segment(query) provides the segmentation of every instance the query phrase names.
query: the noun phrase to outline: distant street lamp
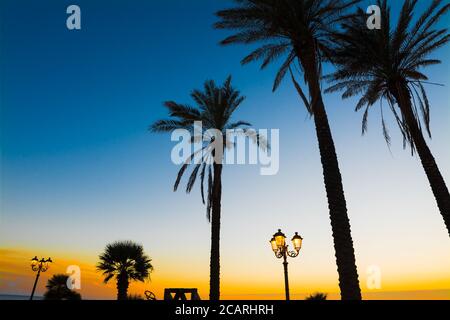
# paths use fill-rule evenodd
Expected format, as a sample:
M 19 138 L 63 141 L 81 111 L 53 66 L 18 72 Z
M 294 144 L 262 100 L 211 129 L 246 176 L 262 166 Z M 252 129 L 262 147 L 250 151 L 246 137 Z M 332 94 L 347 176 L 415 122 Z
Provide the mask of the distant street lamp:
M 283 258 L 284 271 L 286 300 L 290 300 L 289 292 L 288 269 L 288 265 L 287 258 L 288 256 L 293 258 L 297 257 L 301 248 L 303 238 L 296 232 L 294 236 L 291 241 L 292 241 L 293 245 L 295 251 L 289 251 L 286 242 L 286 236 L 281 231 L 281 229 L 278 229 L 278 232 L 274 234 L 270 242 L 273 251 L 276 257 L 280 259 Z
M 30 300 L 32 300 L 34 295 L 37 283 L 41 272 L 44 272 L 48 270 L 49 266 L 49 264 L 53 262 L 52 261 L 50 257 L 45 260 L 43 257 L 40 261 L 36 255 L 31 261 L 31 267 L 33 271 L 37 273 L 32 291 L 30 298 Z

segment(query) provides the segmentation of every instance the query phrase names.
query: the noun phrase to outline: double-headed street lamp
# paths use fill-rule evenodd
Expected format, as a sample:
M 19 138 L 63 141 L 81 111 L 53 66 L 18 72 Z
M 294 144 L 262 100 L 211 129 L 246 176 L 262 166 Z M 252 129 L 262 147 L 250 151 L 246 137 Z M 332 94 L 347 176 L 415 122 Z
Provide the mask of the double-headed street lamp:
M 281 229 L 278 229 L 278 232 L 274 234 L 270 242 L 273 251 L 276 257 L 280 259 L 283 258 L 285 285 L 286 300 L 290 300 L 289 292 L 288 271 L 288 265 L 287 258 L 288 256 L 293 258 L 297 257 L 301 248 L 303 238 L 296 232 L 292 240 L 293 246 L 295 251 L 289 251 L 286 242 L 286 236 L 281 231 Z
M 49 264 L 53 262 L 52 261 L 50 257 L 46 260 L 43 258 L 39 260 L 36 255 L 31 261 L 31 267 L 34 272 L 37 272 L 36 278 L 34 284 L 30 298 L 31 301 L 33 298 L 37 283 L 41 272 L 44 272 L 48 270 L 49 266 Z

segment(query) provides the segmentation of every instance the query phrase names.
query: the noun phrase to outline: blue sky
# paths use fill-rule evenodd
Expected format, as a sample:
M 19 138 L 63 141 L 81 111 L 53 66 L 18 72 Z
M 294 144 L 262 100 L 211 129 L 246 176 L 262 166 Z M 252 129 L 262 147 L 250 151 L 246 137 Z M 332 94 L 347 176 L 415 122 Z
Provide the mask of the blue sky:
M 237 246 L 250 253 L 242 268 L 253 269 L 252 258 L 270 266 L 276 264 L 266 242 L 278 227 L 286 228 L 289 234 L 298 231 L 307 239 L 305 250 L 309 257 L 302 269 L 324 263 L 323 273 L 334 275 L 333 252 L 321 170 L 313 126 L 288 80 L 274 95 L 271 90 L 276 64 L 260 72 L 257 65 L 242 67 L 239 62 L 250 48 L 236 46 L 222 47 L 217 44 L 228 33 L 212 29 L 215 11 L 227 6 L 228 1 L 43 1 L 1 1 L 0 7 L 1 207 L 1 245 L 15 246 L 96 253 L 109 241 L 126 238 L 142 242 L 157 259 L 179 263 L 183 258 L 194 260 L 204 269 L 207 282 L 207 264 L 209 231 L 197 187 L 191 196 L 171 191 L 177 168 L 170 162 L 170 136 L 147 133 L 147 125 L 167 115 L 161 103 L 166 100 L 189 102 L 189 92 L 208 79 L 222 81 L 231 73 L 235 84 L 247 98 L 235 118 L 248 120 L 257 128 L 280 128 L 280 173 L 273 177 L 261 177 L 257 166 L 229 167 L 224 173 L 223 257 L 225 271 L 242 272 L 233 262 L 238 257 Z M 388 115 L 393 141 L 391 155 L 382 138 L 378 112 L 371 113 L 367 137 L 360 137 L 361 115 L 353 112 L 354 100 L 343 101 L 336 95 L 327 95 L 325 99 L 339 157 L 359 261 L 363 270 L 367 265 L 396 258 L 397 250 L 406 250 L 407 257 L 387 269 L 394 274 L 401 263 L 417 264 L 430 246 L 449 251 L 448 238 L 419 161 L 401 148 L 401 140 L 392 118 Z M 449 87 L 450 61 L 427 71 L 433 81 L 443 83 L 446 87 L 430 87 L 433 139 L 430 144 L 445 179 L 450 182 L 450 154 L 447 141 L 449 132 Z M 69 31 L 65 26 L 67 5 L 75 3 L 82 8 L 82 31 Z M 407 247 L 418 233 L 430 236 L 418 244 L 418 253 Z M 178 258 L 171 257 L 181 236 L 187 245 Z M 435 57 L 448 58 L 450 50 L 448 46 L 436 53 Z M 384 235 L 383 248 L 376 245 L 379 235 Z M 302 270 L 298 277 L 306 276 L 308 271 Z M 421 9 L 429 1 L 419 1 Z M 245 244 L 239 242 L 244 234 Z M 248 230 L 255 230 L 251 238 Z

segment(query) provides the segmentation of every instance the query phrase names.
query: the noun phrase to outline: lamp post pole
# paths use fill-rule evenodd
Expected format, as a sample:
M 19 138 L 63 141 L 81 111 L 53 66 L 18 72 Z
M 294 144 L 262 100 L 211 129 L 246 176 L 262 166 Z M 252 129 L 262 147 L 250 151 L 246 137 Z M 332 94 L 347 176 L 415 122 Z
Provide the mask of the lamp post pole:
M 32 291 L 30 298 L 30 300 L 33 300 L 34 295 L 37 283 L 40 276 L 41 268 L 42 267 L 39 267 L 34 283 Z
M 30 296 L 30 300 L 33 300 L 34 295 L 35 291 L 41 272 L 44 272 L 48 270 L 50 262 L 51 264 L 52 262 L 51 258 L 46 259 L 46 260 L 43 258 L 39 260 L 36 255 L 32 260 L 31 267 L 34 272 L 37 272 L 32 291 Z
M 283 259 L 284 259 L 283 263 L 284 269 L 284 274 L 285 286 L 285 290 L 286 300 L 289 301 L 290 299 L 289 289 L 288 272 L 288 267 L 287 256 L 288 255 L 284 254 Z
M 278 229 L 278 232 L 274 234 L 270 242 L 273 251 L 276 257 L 280 259 L 283 258 L 284 276 L 285 288 L 285 292 L 286 300 L 289 301 L 290 299 L 289 287 L 288 272 L 288 265 L 287 256 L 294 258 L 298 256 L 302 245 L 303 238 L 296 232 L 293 238 L 292 237 L 292 242 L 294 247 L 294 251 L 289 251 L 288 246 L 286 243 L 286 237 L 281 231 L 281 229 Z

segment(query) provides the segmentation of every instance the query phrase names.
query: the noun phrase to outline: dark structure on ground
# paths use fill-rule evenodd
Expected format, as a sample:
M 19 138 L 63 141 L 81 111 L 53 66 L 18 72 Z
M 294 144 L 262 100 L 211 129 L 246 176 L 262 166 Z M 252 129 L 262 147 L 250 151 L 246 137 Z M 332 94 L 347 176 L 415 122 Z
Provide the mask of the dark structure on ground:
M 164 298 L 164 300 L 201 300 L 197 289 L 195 288 L 188 289 L 184 288 L 167 288 L 169 289 L 165 289 Z M 187 295 L 189 295 L 190 293 L 190 299 L 187 299 Z

